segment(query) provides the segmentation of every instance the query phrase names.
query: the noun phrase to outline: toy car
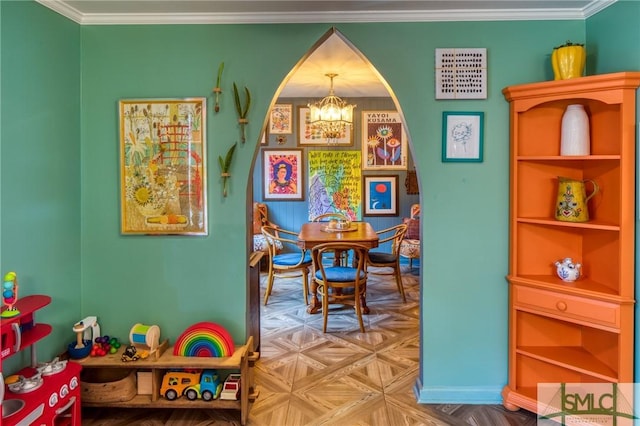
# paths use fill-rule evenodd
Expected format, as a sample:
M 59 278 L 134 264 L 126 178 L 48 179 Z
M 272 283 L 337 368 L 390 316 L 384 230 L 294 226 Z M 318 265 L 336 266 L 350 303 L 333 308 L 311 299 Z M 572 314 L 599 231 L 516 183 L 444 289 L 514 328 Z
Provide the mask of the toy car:
M 216 370 L 205 370 L 201 373 L 199 383 L 188 387 L 184 391 L 184 393 L 189 400 L 195 400 L 199 398 L 208 401 L 218 398 L 222 389 L 222 384 Z
M 137 353 L 137 349 L 133 346 L 127 346 L 124 351 L 121 357 L 121 361 L 124 362 L 135 361 L 139 359 L 140 359 L 140 354 Z
M 171 401 L 176 399 L 184 395 L 190 400 L 195 400 L 199 398 L 208 401 L 217 398 L 220 394 L 222 387 L 218 374 L 215 370 L 204 370 L 203 372 L 193 373 L 169 371 L 164 375 L 160 390 L 160 395 Z
M 160 395 L 164 396 L 168 400 L 172 401 L 182 396 L 188 387 L 199 383 L 200 375 L 199 373 L 190 373 L 169 371 L 164 375 L 160 391 Z
M 125 348 L 121 357 L 122 362 L 136 361 L 139 359 L 146 359 L 149 355 L 149 351 L 145 350 L 138 350 L 134 345 L 130 345 Z
M 237 400 L 240 398 L 241 374 L 229 374 L 224 383 L 220 397 L 221 400 Z

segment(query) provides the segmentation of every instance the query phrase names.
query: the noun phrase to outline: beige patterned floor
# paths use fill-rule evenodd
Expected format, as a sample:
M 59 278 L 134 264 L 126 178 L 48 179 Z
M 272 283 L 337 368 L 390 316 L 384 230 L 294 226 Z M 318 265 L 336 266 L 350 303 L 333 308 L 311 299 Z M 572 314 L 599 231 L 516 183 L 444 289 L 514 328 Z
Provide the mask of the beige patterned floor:
M 256 383 L 261 393 L 250 411 L 249 424 L 259 426 L 338 425 L 342 426 L 361 425 L 468 425 L 485 426 L 518 425 L 532 426 L 536 424 L 536 415 L 525 411 L 509 412 L 497 405 L 417 405 L 414 389 L 419 367 L 419 292 L 418 277 L 405 266 L 402 271 L 407 300 L 404 304 L 390 276 L 369 275 L 367 303 L 372 312 L 365 318 L 366 333 L 360 333 L 352 308 L 332 307 L 329 316 L 328 333 L 322 334 L 322 314 L 306 314 L 299 278 L 277 278 L 268 306 L 262 308 L 262 344 L 260 360 L 256 364 Z M 224 425 L 239 424 L 239 415 L 233 411 L 186 410 L 84 409 L 83 425 Z

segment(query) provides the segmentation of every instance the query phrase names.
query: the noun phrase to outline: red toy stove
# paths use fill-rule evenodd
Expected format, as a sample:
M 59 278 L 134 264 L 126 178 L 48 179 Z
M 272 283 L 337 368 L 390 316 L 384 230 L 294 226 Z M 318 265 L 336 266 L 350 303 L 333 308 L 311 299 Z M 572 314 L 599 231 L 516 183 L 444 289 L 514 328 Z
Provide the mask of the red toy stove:
M 60 361 L 56 358 L 50 363 L 40 365 L 36 369 L 29 367 L 22 370 L 18 373 L 20 380 L 14 383 L 5 385 L 5 401 L 15 399 L 24 401 L 24 406 L 15 413 L 2 419 L 2 426 L 29 425 L 33 424 L 51 426 L 81 426 L 81 407 L 80 398 L 81 394 L 80 379 L 81 365 L 71 361 Z
M 81 426 L 81 394 L 80 377 L 81 365 L 71 361 L 61 361 L 57 358 L 47 363 L 37 363 L 35 347 L 35 343 L 48 335 L 52 329 L 50 325 L 35 322 L 34 313 L 51 302 L 51 297 L 42 295 L 29 295 L 17 301 L 15 306 L 18 313 L 14 316 L 1 318 L 0 325 L 1 336 L 0 357 L 1 361 L 27 348 L 31 348 L 31 367 L 24 368 L 14 375 L 5 378 L 3 401 L 3 416 L 0 422 L 1 426 L 27 426 L 31 425 L 60 426 Z

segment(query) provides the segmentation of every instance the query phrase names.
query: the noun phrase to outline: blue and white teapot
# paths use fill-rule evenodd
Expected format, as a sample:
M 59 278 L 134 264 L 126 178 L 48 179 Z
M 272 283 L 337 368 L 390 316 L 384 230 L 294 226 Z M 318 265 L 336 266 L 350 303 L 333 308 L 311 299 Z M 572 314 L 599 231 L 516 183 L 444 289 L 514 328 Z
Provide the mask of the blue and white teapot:
M 555 262 L 557 269 L 557 274 L 559 278 L 566 282 L 572 282 L 577 280 L 580 276 L 581 264 L 573 262 L 572 258 L 568 257 L 561 260 Z

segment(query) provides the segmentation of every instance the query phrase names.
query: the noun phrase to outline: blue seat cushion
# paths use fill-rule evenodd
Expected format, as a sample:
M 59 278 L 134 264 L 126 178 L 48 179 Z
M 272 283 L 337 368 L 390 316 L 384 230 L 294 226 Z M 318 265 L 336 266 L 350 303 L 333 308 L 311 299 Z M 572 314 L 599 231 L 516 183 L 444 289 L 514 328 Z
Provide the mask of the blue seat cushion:
M 338 266 L 333 267 L 325 268 L 325 272 L 327 280 L 335 282 L 342 282 L 355 281 L 356 278 L 357 268 Z M 321 273 L 318 270 L 315 275 L 316 279 L 322 280 L 323 278 Z M 360 271 L 360 279 L 364 279 L 366 275 L 364 271 Z
M 293 266 L 299 263 L 301 257 L 301 253 L 282 253 L 274 256 L 273 263 L 280 266 Z M 311 263 L 311 257 L 308 251 L 305 255 L 302 263 Z
M 368 254 L 370 260 L 374 263 L 392 263 L 396 261 L 396 256 L 391 253 L 371 251 Z

